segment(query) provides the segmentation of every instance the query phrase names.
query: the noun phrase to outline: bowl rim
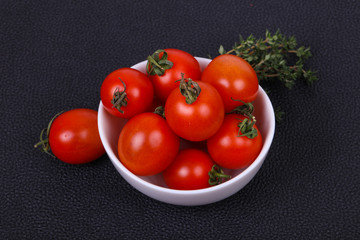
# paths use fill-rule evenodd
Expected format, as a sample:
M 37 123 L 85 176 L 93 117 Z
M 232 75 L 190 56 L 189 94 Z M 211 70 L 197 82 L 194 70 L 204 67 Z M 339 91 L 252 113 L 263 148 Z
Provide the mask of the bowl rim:
M 249 174 L 257 167 L 262 164 L 271 146 L 274 137 L 275 131 L 275 116 L 273 107 L 271 101 L 266 93 L 259 84 L 259 91 L 263 95 L 266 102 L 270 109 L 267 110 L 271 112 L 271 119 L 269 119 L 269 129 L 268 136 L 264 142 L 261 151 L 253 163 L 236 176 L 218 185 L 213 186 L 208 188 L 192 190 L 181 190 L 171 189 L 167 187 L 160 186 L 150 183 L 138 176 L 134 174 L 123 165 L 118 158 L 113 152 L 109 145 L 104 146 L 106 153 L 111 155 L 109 157 L 111 161 L 116 167 L 121 169 L 123 173 L 121 175 L 125 174 L 132 179 L 142 185 L 152 190 L 160 192 L 165 192 L 170 194 L 183 195 L 181 196 L 190 195 L 194 195 L 214 192 L 220 189 L 225 188 L 237 183 L 238 179 L 245 178 Z M 100 131 L 102 124 L 102 120 L 98 116 L 98 126 L 101 139 L 105 139 L 104 131 Z M 134 65 L 130 67 L 135 69 L 142 68 L 147 61 L 145 60 Z M 209 62 L 211 61 L 211 59 L 200 57 L 195 57 L 198 61 Z M 102 111 L 106 111 L 103 106 L 102 102 L 100 99 L 99 110 Z

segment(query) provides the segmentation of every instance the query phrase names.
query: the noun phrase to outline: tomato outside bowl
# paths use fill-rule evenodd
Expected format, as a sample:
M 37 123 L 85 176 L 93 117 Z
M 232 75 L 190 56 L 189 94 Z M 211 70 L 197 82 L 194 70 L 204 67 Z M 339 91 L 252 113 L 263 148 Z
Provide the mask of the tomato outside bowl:
M 129 171 L 119 160 L 117 146 L 119 136 L 121 131 L 127 120 L 113 116 L 106 111 L 101 101 L 100 102 L 98 112 L 98 126 L 101 140 L 108 156 L 116 169 L 125 180 L 133 187 L 147 196 L 162 202 L 176 205 L 189 206 L 196 206 L 214 203 L 229 197 L 238 192 L 253 179 L 262 165 L 268 153 L 274 137 L 275 129 L 275 118 L 273 106 L 269 98 L 263 89 L 259 86 L 258 96 L 253 103 L 255 108 L 254 113 L 257 120 L 257 125 L 263 137 L 263 145 L 260 153 L 253 163 L 245 169 L 232 170 L 228 169 L 224 169 L 225 173 L 232 175 L 231 179 L 221 184 L 204 189 L 194 190 L 175 190 L 167 187 L 162 177 L 162 173 L 152 176 L 138 176 Z M 146 61 L 143 61 L 131 67 L 146 74 Z M 202 70 L 210 63 L 211 59 L 196 57 Z M 180 148 L 190 147 L 189 142 L 182 142 Z

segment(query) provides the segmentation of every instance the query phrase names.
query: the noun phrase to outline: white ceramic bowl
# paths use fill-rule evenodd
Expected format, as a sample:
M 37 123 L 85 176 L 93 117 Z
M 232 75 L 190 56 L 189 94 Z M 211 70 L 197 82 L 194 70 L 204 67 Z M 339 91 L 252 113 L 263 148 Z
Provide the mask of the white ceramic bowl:
M 154 199 L 164 202 L 177 205 L 194 206 L 207 204 L 219 201 L 228 197 L 234 194 L 244 187 L 256 174 L 262 165 L 270 148 L 273 138 L 275 130 L 275 120 L 274 111 L 270 100 L 264 91 L 260 86 L 257 98 L 254 102 L 255 111 L 254 114 L 257 120 L 257 125 L 263 137 L 263 147 L 258 157 L 250 166 L 245 169 L 233 170 L 224 169 L 225 173 L 233 175 L 231 179 L 219 185 L 204 189 L 196 190 L 175 190 L 167 188 L 160 174 L 154 176 L 144 177 L 140 177 L 132 173 L 119 161 L 117 147 L 118 138 L 121 130 L 126 122 L 126 120 L 112 116 L 104 108 L 100 101 L 98 112 L 98 126 L 101 139 L 105 149 L 111 161 L 117 170 L 126 181 L 136 189 L 148 196 Z M 197 57 L 197 59 L 200 64 L 202 70 L 208 65 L 211 60 L 209 59 Z M 133 66 L 133 68 L 145 73 L 146 60 Z M 186 147 L 186 143 L 182 143 L 181 148 Z

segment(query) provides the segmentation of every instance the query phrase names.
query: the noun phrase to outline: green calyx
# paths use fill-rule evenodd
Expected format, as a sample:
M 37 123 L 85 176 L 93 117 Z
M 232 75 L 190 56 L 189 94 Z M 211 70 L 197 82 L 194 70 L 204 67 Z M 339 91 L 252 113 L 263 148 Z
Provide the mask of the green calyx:
M 41 151 L 46 153 L 51 156 L 55 158 L 55 157 L 51 152 L 50 144 L 49 143 L 49 139 L 50 129 L 52 124 L 56 117 L 57 117 L 63 113 L 65 111 L 60 111 L 62 112 L 57 113 L 50 121 L 47 127 L 47 128 L 42 129 L 41 133 L 40 134 L 40 141 L 33 146 L 37 149 L 40 145 L 41 147 Z
M 173 64 L 172 62 L 168 60 L 168 55 L 166 51 L 161 49 L 156 51 L 152 54 L 153 55 L 147 57 L 148 63 L 147 61 L 146 69 L 148 74 L 151 75 L 155 75 L 162 76 L 165 72 L 168 69 L 172 68 Z
M 200 95 L 201 89 L 197 83 L 190 78 L 184 78 L 184 74 L 182 72 L 181 75 L 181 79 L 176 81 L 180 81 L 180 83 L 179 88 L 181 93 L 185 98 L 187 100 L 185 100 L 187 104 L 191 104 L 195 102 L 198 96 Z
M 112 107 L 117 109 L 120 113 L 124 113 L 123 109 L 122 111 L 121 108 L 123 106 L 127 106 L 128 102 L 128 100 L 126 90 L 126 85 L 122 80 L 120 77 L 119 79 L 123 85 L 124 86 L 124 90 L 120 92 L 118 88 L 115 89 L 111 102 L 113 105 Z
M 238 125 L 239 129 L 238 133 L 238 137 L 242 137 L 245 136 L 251 139 L 255 138 L 258 134 L 257 129 L 253 127 L 255 126 L 256 120 L 254 116 L 250 117 L 252 118 L 246 118 L 240 121 Z
M 209 185 L 214 186 L 212 185 L 217 185 L 231 178 L 231 176 L 229 175 L 224 174 L 223 169 L 216 165 L 213 165 L 211 170 L 208 172 L 209 178 L 209 182 L 208 180 Z
M 156 107 L 154 112 L 153 113 L 157 114 L 165 119 L 166 119 L 165 116 L 165 110 L 164 106 L 160 106 Z
M 229 114 L 233 113 L 242 115 L 246 117 L 245 119 L 237 119 L 240 121 L 238 125 L 239 128 L 238 133 L 238 137 L 242 137 L 245 136 L 251 139 L 255 138 L 258 134 L 257 130 L 254 126 L 256 122 L 255 116 L 253 116 L 254 108 L 253 104 L 250 102 L 247 103 L 241 100 L 230 98 L 234 101 L 238 101 L 244 104 L 242 105 L 237 107 L 231 111 L 230 110 Z
M 246 116 L 250 118 L 252 117 L 252 114 L 254 110 L 254 107 L 252 103 L 250 102 L 247 103 L 241 100 L 233 99 L 232 97 L 230 98 L 234 101 L 238 101 L 244 104 L 242 105 L 237 107 L 230 112 L 228 113 L 233 113 L 240 114 Z

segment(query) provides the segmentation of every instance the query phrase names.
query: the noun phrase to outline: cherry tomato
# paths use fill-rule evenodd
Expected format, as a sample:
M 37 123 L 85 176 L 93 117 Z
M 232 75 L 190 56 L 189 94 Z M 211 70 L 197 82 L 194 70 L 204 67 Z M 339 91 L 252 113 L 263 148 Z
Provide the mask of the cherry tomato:
M 179 149 L 180 141 L 179 137 L 174 134 L 169 127 L 164 119 L 160 116 L 154 113 L 147 112 L 135 116 L 128 121 L 123 128 L 120 134 L 118 142 L 118 149 L 119 159 L 128 170 L 137 175 L 146 176 L 158 174 L 168 167 L 169 165 L 174 159 Z
M 43 150 L 47 152 L 51 147 L 51 151 L 59 160 L 72 164 L 78 164 L 87 163 L 96 160 L 105 153 L 98 131 L 97 118 L 97 111 L 89 109 L 75 109 L 68 111 L 61 114 L 54 119 L 49 127 L 48 141 L 49 145 L 43 142 L 37 143 L 43 145 Z
M 165 181 L 169 188 L 181 190 L 192 190 L 206 188 L 211 186 L 209 183 L 209 172 L 212 168 L 215 163 L 213 162 L 208 154 L 200 150 L 194 149 L 186 149 L 179 152 L 175 159 L 167 169 L 163 172 L 163 176 Z
M 247 103 L 255 100 L 258 92 L 258 79 L 255 71 L 247 61 L 237 56 L 228 54 L 220 55 L 214 58 L 204 70 L 201 77 L 202 81 L 209 83 L 217 89 L 223 100 L 225 108 L 225 112 L 229 112 L 238 106 L 242 105 L 241 101 L 233 101 L 232 99 L 240 100 Z
M 213 160 L 220 166 L 225 168 L 234 169 L 238 169 L 247 167 L 256 159 L 260 152 L 262 147 L 262 138 L 261 134 L 255 124 L 254 127 L 257 131 L 257 136 L 252 139 L 246 136 L 238 136 L 243 134 L 239 129 L 239 123 L 247 119 L 245 116 L 236 114 L 230 114 L 226 116 L 222 125 L 217 133 L 207 140 L 208 151 Z
M 186 78 L 191 78 L 195 80 L 199 80 L 201 75 L 201 71 L 200 66 L 197 60 L 190 54 L 184 51 L 176 49 L 165 49 L 166 54 L 160 51 L 158 55 L 160 59 L 165 55 L 166 60 L 172 62 L 172 67 L 164 71 L 163 75 L 159 75 L 153 70 L 151 70 L 151 67 L 157 67 L 149 61 L 148 67 L 149 77 L 152 82 L 154 87 L 155 95 L 164 103 L 171 91 L 179 86 L 178 80 L 181 78 L 181 73 L 185 73 L 184 74 Z M 157 54 L 156 52 L 153 54 Z
M 137 114 L 147 111 L 150 107 L 154 96 L 152 84 L 147 75 L 135 69 L 129 68 L 121 68 L 110 73 L 103 81 L 100 92 L 102 102 L 106 110 L 113 115 L 119 117 L 128 119 Z
M 186 97 L 184 97 L 179 89 L 174 89 L 167 99 L 165 106 L 165 112 L 166 120 L 173 131 L 179 136 L 187 140 L 194 141 L 200 141 L 205 140 L 217 132 L 223 122 L 224 116 L 224 108 L 221 97 L 215 88 L 209 84 L 200 81 L 196 83 L 201 89 L 199 95 L 193 103 L 187 103 Z

